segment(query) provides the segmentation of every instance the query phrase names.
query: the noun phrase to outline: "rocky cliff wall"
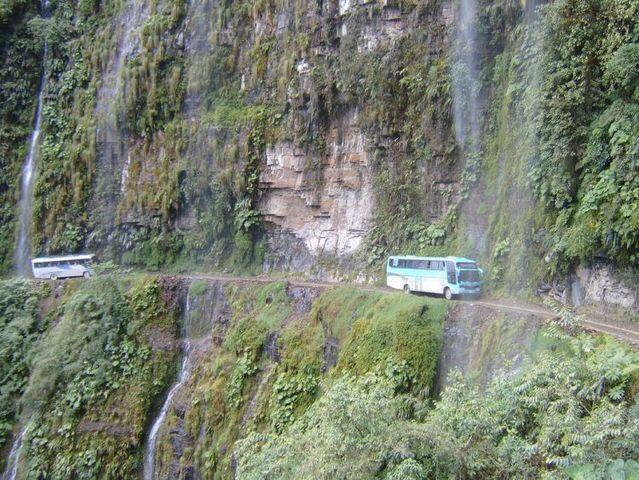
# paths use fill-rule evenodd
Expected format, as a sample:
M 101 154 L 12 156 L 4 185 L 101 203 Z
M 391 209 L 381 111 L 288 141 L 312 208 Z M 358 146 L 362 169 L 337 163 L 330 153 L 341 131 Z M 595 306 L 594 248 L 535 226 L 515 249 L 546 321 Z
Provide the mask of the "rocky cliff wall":
M 441 353 L 439 360 L 435 393 L 440 394 L 449 382 L 453 372 L 459 372 L 469 381 L 485 386 L 499 374 L 517 374 L 527 362 L 532 361 L 534 353 L 537 348 L 541 334 L 542 321 L 533 315 L 498 312 L 492 309 L 468 304 L 459 304 L 449 311 L 445 325 Z
M 15 19 L 35 26 L 49 41 L 44 120 L 34 198 L 34 250 L 41 254 L 89 250 L 126 264 L 155 268 L 176 265 L 255 271 L 288 269 L 323 276 L 379 276 L 384 258 L 391 253 L 472 255 L 482 260 L 493 291 L 533 291 L 539 281 L 560 282 L 597 258 L 624 268 L 636 269 L 635 173 L 632 168 L 637 126 L 633 71 L 621 68 L 635 61 L 636 19 L 611 2 L 596 10 L 586 8 L 588 0 L 557 0 L 553 2 L 464 1 L 338 1 L 302 3 L 288 0 L 257 2 L 184 1 L 76 3 L 61 0 L 51 5 L 51 18 L 37 20 L 35 11 L 15 8 Z M 14 48 L 22 38 L 19 32 L 5 29 L 6 49 Z M 20 141 L 16 140 L 9 172 L 18 172 Z M 626 11 L 639 11 L 633 0 Z
M 304 413 L 324 393 L 324 381 L 344 375 L 363 375 L 386 370 L 396 373 L 403 388 L 428 391 L 433 381 L 440 348 L 442 324 L 446 308 L 445 301 L 361 291 L 349 288 L 325 290 L 277 283 L 256 286 L 253 282 L 212 282 L 195 280 L 190 286 L 187 301 L 186 324 L 185 339 L 190 347 L 185 351 L 188 375 L 169 406 L 165 420 L 158 431 L 154 478 L 168 479 L 213 478 L 231 478 L 237 474 L 236 441 L 257 432 L 264 435 L 283 431 Z

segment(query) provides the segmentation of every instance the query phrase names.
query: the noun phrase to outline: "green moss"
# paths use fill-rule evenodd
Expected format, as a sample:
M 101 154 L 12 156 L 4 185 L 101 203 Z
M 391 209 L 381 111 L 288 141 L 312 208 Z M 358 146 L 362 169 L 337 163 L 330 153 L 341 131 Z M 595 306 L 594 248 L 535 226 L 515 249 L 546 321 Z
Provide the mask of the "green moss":
M 9 434 L 17 420 L 19 402 L 28 381 L 30 368 L 29 361 L 39 339 L 47 329 L 48 323 L 41 306 L 41 301 L 50 295 L 50 290 L 47 284 L 32 284 L 23 280 L 0 282 L 0 377 L 3 381 L 0 385 L 0 450 L 4 448 Z
M 0 8 L 0 163 L 0 273 L 4 274 L 11 270 L 16 237 L 16 211 L 21 167 L 27 154 L 29 136 L 33 128 L 33 122 L 37 99 L 36 93 L 40 79 L 43 47 L 41 36 L 28 27 L 37 14 L 37 5 L 30 2 L 13 1 L 3 1 Z
M 311 316 L 316 322 L 320 322 L 327 326 L 327 331 L 332 337 L 340 339 L 346 338 L 352 327 L 353 322 L 361 316 L 380 300 L 382 294 L 371 292 L 367 292 L 354 287 L 341 287 L 329 291 L 320 296 L 313 305 Z
M 407 364 L 413 384 L 408 386 L 418 389 L 431 388 L 440 352 L 443 329 L 443 322 L 448 305 L 440 300 L 434 300 L 400 294 L 383 295 L 374 305 L 363 312 L 363 316 L 355 321 L 341 351 L 337 365 L 340 372 L 348 372 L 361 375 L 380 367 L 385 367 L 388 361 Z
M 241 289 L 233 286 L 229 291 L 230 302 L 234 311 L 234 322 L 226 337 L 225 348 L 239 355 L 243 352 L 248 352 L 254 360 L 261 354 L 268 332 L 275 332 L 292 312 L 291 301 L 286 294 L 286 286 L 282 283 L 274 283 L 259 289 Z
M 207 478 L 227 478 L 232 472 L 231 452 L 235 441 L 250 432 L 283 432 L 303 416 L 324 394 L 325 386 L 344 373 L 361 374 L 382 369 L 395 380 L 399 389 L 424 389 L 431 381 L 440 347 L 442 323 L 447 307 L 446 302 L 404 295 L 388 295 L 348 287 L 328 290 L 313 301 L 310 312 L 300 312 L 285 283 L 273 283 L 262 286 L 233 282 L 226 286 L 226 296 L 233 316 L 227 321 L 221 320 L 213 326 L 214 343 L 210 351 L 194 368 L 187 396 L 190 400 L 184 416 L 187 432 L 197 441 L 182 461 L 192 465 Z
M 154 405 L 174 375 L 175 350 L 170 347 L 157 347 L 165 342 L 172 344 L 177 332 L 177 307 L 174 290 L 169 281 L 145 278 L 137 279 L 129 286 L 125 280 L 102 278 L 89 281 L 67 283 L 58 309 L 52 311 L 51 324 L 33 347 L 26 391 L 20 401 L 22 417 L 30 426 L 25 442 L 20 473 L 46 472 L 52 479 L 80 476 L 111 478 L 137 478 L 143 451 L 142 447 L 148 421 Z
M 203 280 L 196 280 L 191 283 L 188 293 L 191 296 L 199 297 L 203 296 L 209 287 L 208 283 Z

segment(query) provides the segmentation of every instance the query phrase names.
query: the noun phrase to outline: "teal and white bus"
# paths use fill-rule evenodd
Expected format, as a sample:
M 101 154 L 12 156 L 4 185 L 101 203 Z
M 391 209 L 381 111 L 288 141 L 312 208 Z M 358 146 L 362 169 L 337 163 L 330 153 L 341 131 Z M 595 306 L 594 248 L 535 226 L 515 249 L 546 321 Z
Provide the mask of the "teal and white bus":
M 407 293 L 418 292 L 441 294 L 450 300 L 457 295 L 479 296 L 481 292 L 483 273 L 474 260 L 456 257 L 427 257 L 405 256 L 393 256 L 388 259 L 387 266 L 387 285 L 392 288 L 402 290 Z

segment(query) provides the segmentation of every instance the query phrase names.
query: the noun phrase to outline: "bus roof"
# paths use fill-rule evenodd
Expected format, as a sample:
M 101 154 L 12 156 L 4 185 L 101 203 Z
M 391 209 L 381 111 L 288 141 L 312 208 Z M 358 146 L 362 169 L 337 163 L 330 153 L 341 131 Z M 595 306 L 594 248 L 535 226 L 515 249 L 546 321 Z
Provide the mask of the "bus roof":
M 36 258 L 32 259 L 32 263 L 50 262 L 59 261 L 85 260 L 91 260 L 96 256 L 93 254 L 83 254 L 81 255 L 74 255 L 51 257 L 44 257 Z
M 406 259 L 429 260 L 434 260 L 443 261 L 447 260 L 457 262 L 461 262 L 478 263 L 474 260 L 462 257 L 449 256 L 445 257 L 424 257 L 409 255 L 393 255 L 388 258 Z

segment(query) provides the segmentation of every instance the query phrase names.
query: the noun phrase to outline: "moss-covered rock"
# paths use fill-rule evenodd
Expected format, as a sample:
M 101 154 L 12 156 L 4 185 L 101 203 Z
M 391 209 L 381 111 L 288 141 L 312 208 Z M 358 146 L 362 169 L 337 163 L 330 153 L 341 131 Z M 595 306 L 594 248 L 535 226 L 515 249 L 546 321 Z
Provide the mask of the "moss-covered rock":
M 4 409 L 3 425 L 19 419 L 22 429 L 26 429 L 18 465 L 18 478 L 38 478 L 45 473 L 48 478 L 138 478 L 140 469 L 147 423 L 162 393 L 173 377 L 180 309 L 179 285 L 169 279 L 139 278 L 132 281 L 113 278 L 98 278 L 90 281 L 71 281 L 50 291 L 48 285 L 4 283 L 1 288 L 16 294 L 7 295 L 1 316 L 4 323 L 2 338 L 8 349 L 3 349 L 7 355 L 19 348 L 22 354 L 13 359 L 13 375 L 3 377 L 2 389 L 20 410 L 14 418 Z M 18 317 L 22 319 L 22 346 L 15 335 L 11 335 Z M 27 299 L 26 303 L 20 305 L 19 298 Z
M 251 432 L 283 432 L 317 402 L 336 379 L 346 375 L 363 376 L 368 373 L 387 372 L 396 383 L 397 391 L 422 392 L 432 385 L 441 344 L 442 322 L 447 308 L 445 301 L 399 295 L 388 295 L 351 288 L 330 289 L 325 292 L 279 283 L 258 287 L 229 282 L 224 298 L 216 298 L 219 315 L 211 319 L 211 343 L 194 343 L 189 358 L 194 363 L 191 377 L 179 392 L 160 435 L 159 449 L 162 453 L 157 463 L 161 478 L 185 478 L 193 471 L 205 478 L 227 478 L 233 475 L 234 463 L 232 454 L 235 442 Z M 213 282 L 209 288 L 219 290 L 219 283 Z

